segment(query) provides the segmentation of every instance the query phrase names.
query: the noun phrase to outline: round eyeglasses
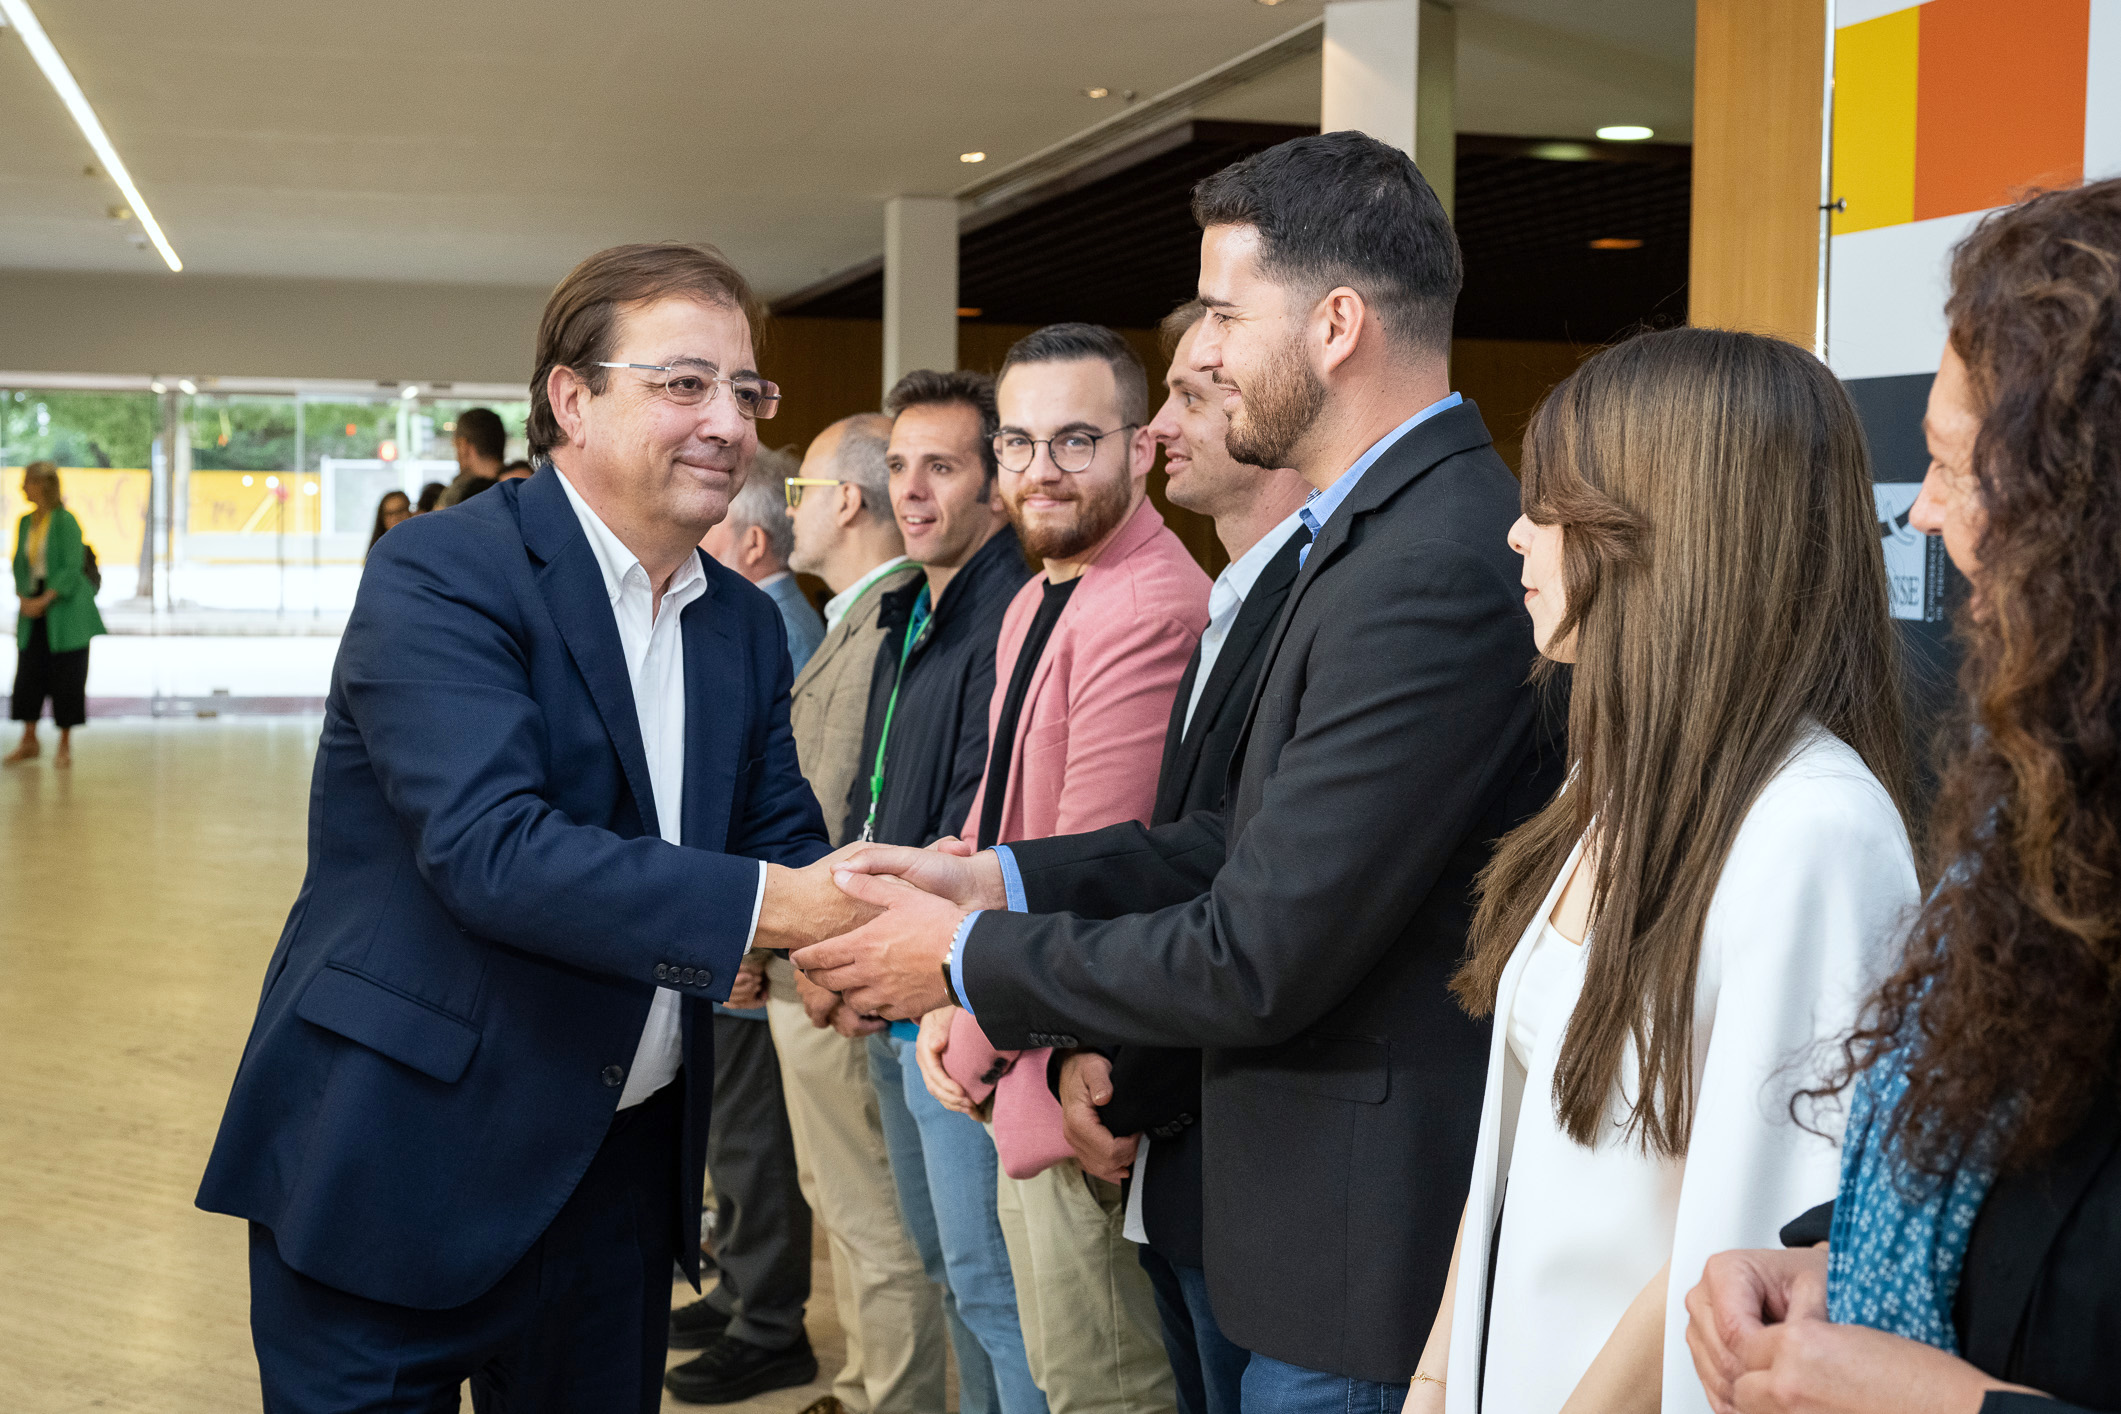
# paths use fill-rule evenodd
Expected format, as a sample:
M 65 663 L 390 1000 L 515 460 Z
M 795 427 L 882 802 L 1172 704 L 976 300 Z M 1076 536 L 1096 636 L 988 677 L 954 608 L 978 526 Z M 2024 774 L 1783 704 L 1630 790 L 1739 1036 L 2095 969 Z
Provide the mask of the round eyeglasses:
M 704 360 L 680 359 L 669 365 L 650 365 L 634 363 L 599 361 L 597 367 L 634 369 L 662 376 L 649 379 L 650 384 L 673 402 L 686 407 L 698 406 L 712 401 L 724 386 L 728 387 L 738 409 L 744 416 L 756 420 L 772 419 L 777 411 L 781 395 L 777 385 L 756 375 L 718 376 L 715 365 Z
M 1066 473 L 1079 473 L 1087 470 L 1095 459 L 1099 443 L 1105 439 L 1134 429 L 1138 424 L 1129 423 L 1102 433 L 1074 430 L 1061 433 L 1049 439 L 1037 439 L 1020 432 L 1006 431 L 997 435 L 993 441 L 994 454 L 1001 468 L 1015 474 L 1029 470 L 1037 456 L 1037 449 L 1044 444 L 1056 468 Z

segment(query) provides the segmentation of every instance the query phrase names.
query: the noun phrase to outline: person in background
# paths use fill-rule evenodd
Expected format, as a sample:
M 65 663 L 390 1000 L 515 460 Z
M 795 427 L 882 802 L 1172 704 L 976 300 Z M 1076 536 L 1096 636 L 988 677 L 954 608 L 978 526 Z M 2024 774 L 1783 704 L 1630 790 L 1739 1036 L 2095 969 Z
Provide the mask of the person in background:
M 702 542 L 702 550 L 773 598 L 786 628 L 788 652 L 795 671 L 799 674 L 824 636 L 824 622 L 801 589 L 787 563 L 794 546 L 794 531 L 786 501 L 785 481 L 799 470 L 797 459 L 788 452 L 761 448 L 726 518 L 714 527 Z
M 1236 463 L 1227 450 L 1228 421 L 1219 392 L 1192 362 L 1205 309 L 1196 299 L 1175 310 L 1162 324 L 1168 396 L 1149 429 L 1164 449 L 1170 501 L 1210 518 L 1229 559 L 1210 592 L 1208 626 L 1178 685 L 1165 733 L 1151 826 L 1169 823 L 1196 809 L 1218 809 L 1224 804 L 1231 760 L 1264 662 L 1268 634 L 1297 575 L 1301 550 L 1310 540 L 1297 512 L 1310 488 L 1292 469 L 1264 469 Z M 1154 1289 L 1180 1414 L 1238 1414 L 1247 1352 L 1222 1335 L 1207 1292 L 1202 1240 L 1201 1051 L 1190 1048 L 1125 1046 L 1073 1051 L 1061 1065 L 1056 1087 L 1071 1148 L 1087 1173 L 1127 1184 L 1125 1235 L 1135 1243 Z
M 757 949 L 745 955 L 727 1003 L 714 1006 L 716 1111 L 709 1131 L 708 1170 L 714 1195 L 713 1256 L 721 1280 L 703 1299 L 671 1315 L 672 1345 L 702 1349 L 701 1355 L 667 1372 L 666 1387 L 680 1400 L 718 1405 L 813 1381 L 819 1368 L 803 1322 L 811 1287 L 812 1215 L 803 1193 L 779 1060 L 766 1022 L 765 975 L 770 953 Z M 726 515 L 700 541 L 704 552 L 769 595 L 782 619 L 791 669 L 800 674 L 823 634 L 823 624 L 785 565 L 794 538 L 781 483 L 798 468 L 789 453 L 760 448 Z
M 527 459 L 518 459 L 507 463 L 496 480 L 505 481 L 526 479 L 535 474 L 535 468 Z
M 385 493 L 378 504 L 368 548 L 371 552 L 386 532 L 410 517 L 414 513 L 409 499 L 403 491 L 394 490 Z
M 986 761 L 997 639 L 1004 614 L 1030 573 L 996 484 L 994 383 L 982 373 L 918 370 L 903 377 L 886 399 L 893 422 L 887 454 L 891 503 L 909 558 L 923 569 L 921 579 L 881 595 L 880 639 L 844 837 L 923 846 L 961 829 Z M 997 1203 L 998 1167 L 994 1143 L 980 1122 L 942 1107 L 923 1084 L 914 1054 L 918 1027 L 906 1021 L 892 1026 L 871 1056 L 883 1123 L 909 1232 L 923 1252 L 939 1259 L 957 1316 L 977 1343 L 956 1353 L 979 1406 L 1012 1414 L 1042 1414 L 1047 1404 L 1030 1371 Z M 901 1100 L 895 1107 L 881 1098 L 896 1088 Z
M 1567 784 L 1539 814 L 1503 839 L 1481 881 L 1470 952 L 1453 985 L 1471 1013 L 1494 1021 L 1479 1134 L 1452 1269 L 1406 1402 L 1407 1411 L 1617 1414 L 1657 1403 L 1666 1414 L 1708 1414 L 1685 1347 L 1683 1297 L 1714 1252 L 1768 1241 L 1789 1215 L 1834 1190 L 1834 1140 L 1794 1121 L 1789 1107 L 1821 1042 L 1841 1033 L 1883 971 L 1920 894 L 1903 814 L 1909 779 L 1899 664 L 1862 426 L 1844 388 L 1808 350 L 1750 333 L 1687 328 L 1645 334 L 1594 355 L 1547 396 L 1526 434 L 1521 516 L 1510 532 L 1546 677 L 1571 663 Z
M 879 1107 L 905 1108 L 901 1092 L 881 1093 L 871 1080 L 869 1050 L 885 1024 L 857 1017 L 829 993 L 809 986 L 783 955 L 767 962 L 767 1014 L 780 1066 L 803 1192 L 825 1232 L 847 1357 L 832 1385 L 845 1414 L 925 1414 L 944 1407 L 948 1344 L 941 1253 L 934 1253 L 933 1277 L 901 1214 Z M 836 843 L 844 842 L 846 803 L 854 779 L 879 639 L 881 597 L 922 577 L 904 556 L 903 541 L 890 509 L 887 451 L 891 420 L 873 412 L 835 422 L 813 439 L 797 475 L 784 483 L 795 535 L 790 567 L 822 578 L 834 592 L 825 609 L 825 637 L 793 684 L 790 717 L 800 759 Z M 975 1381 L 961 1377 L 960 1408 L 968 1414 L 992 1414 L 992 1399 L 979 1403 Z M 984 1363 L 973 1335 L 959 1324 L 952 1332 L 976 1368 Z
M 447 491 L 447 485 L 439 482 L 429 482 L 424 485 L 415 504 L 414 515 L 424 515 L 438 508 L 441 496 Z
M 1155 458 L 1143 366 L 1122 337 L 1102 326 L 1067 322 L 1039 329 L 1011 346 L 997 381 L 999 488 L 1019 539 L 1045 570 L 1019 589 L 1000 630 L 983 783 L 958 831 L 982 849 L 1006 840 L 1081 832 L 1151 816 L 1163 738 L 1177 687 L 1207 622 L 1209 581 L 1147 498 L 1146 480 Z M 1119 1184 L 1086 1174 L 1069 1150 L 1058 1105 L 1048 1083 L 1049 1048 L 999 1053 L 964 1011 L 946 1006 L 921 1019 L 918 1061 L 930 1092 L 947 1107 L 970 1115 L 992 1086 L 992 1127 L 1002 1165 L 999 1204 L 1032 1372 L 1054 1411 L 1131 1413 L 1174 1408 L 1171 1364 L 1160 1339 L 1154 1292 L 1125 1226 Z
M 1966 651 L 1961 712 L 1928 833 L 1939 882 L 1915 922 L 1898 969 L 1880 988 L 1845 1046 L 1841 1085 L 1852 1084 L 1837 1200 L 1784 1228 L 1785 1251 L 1735 1251 L 1717 1256 L 1687 1301 L 1694 1363 L 1717 1414 L 2064 1414 L 2121 1410 L 2121 1309 L 2121 990 L 2121 811 L 2114 792 L 2121 690 L 2111 663 L 2121 619 L 2121 180 L 2042 194 L 1986 217 L 1953 255 L 1947 341 L 1923 422 L 1931 459 L 1910 523 L 1936 537 L 1972 586 L 1957 626 Z
M 106 631 L 95 603 L 95 586 L 85 574 L 86 552 L 79 522 L 64 505 L 57 466 L 41 460 L 24 468 L 23 494 L 33 509 L 19 520 L 12 568 L 20 606 L 17 627 L 18 658 L 11 702 L 11 717 L 24 725 L 21 740 L 0 763 L 16 764 L 40 755 L 37 724 L 48 698 L 59 737 L 53 765 L 71 766 L 71 729 L 86 723 L 86 689 L 90 639 Z
M 460 472 L 439 497 L 438 508 L 449 508 L 497 483 L 500 477 L 506 444 L 506 430 L 499 415 L 488 408 L 475 407 L 458 414 L 452 440 Z

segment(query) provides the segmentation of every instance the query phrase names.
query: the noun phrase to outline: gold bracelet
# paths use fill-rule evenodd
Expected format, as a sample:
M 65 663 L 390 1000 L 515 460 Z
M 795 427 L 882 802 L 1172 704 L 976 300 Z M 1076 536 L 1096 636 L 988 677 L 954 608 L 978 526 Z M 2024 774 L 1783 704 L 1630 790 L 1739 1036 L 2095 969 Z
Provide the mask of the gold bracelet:
M 1436 1377 L 1425 1372 L 1417 1370 L 1412 1377 L 1412 1383 L 1419 1383 L 1425 1382 L 1445 1386 L 1447 1382 L 1442 1378 Z

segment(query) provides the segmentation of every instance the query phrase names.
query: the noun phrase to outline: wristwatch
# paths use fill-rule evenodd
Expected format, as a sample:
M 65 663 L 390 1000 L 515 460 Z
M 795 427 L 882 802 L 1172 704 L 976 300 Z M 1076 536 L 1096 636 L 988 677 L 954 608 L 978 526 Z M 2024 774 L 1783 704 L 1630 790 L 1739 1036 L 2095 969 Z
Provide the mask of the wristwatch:
M 946 958 L 940 965 L 940 969 L 943 985 L 950 1005 L 962 1008 L 964 1004 L 955 987 L 950 961 Z

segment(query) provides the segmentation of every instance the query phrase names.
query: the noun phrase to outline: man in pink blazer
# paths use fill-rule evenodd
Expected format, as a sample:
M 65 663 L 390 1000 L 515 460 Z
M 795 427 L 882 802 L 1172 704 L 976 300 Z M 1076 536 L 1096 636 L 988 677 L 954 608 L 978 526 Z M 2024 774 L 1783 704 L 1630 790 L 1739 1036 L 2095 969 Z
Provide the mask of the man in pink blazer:
M 1045 570 L 1020 589 L 1000 627 L 985 778 L 961 834 L 979 846 L 1150 819 L 1173 695 L 1207 620 L 1210 582 L 1146 497 L 1155 446 L 1147 428 L 1147 382 L 1141 363 L 1120 335 L 1098 325 L 1062 324 L 1040 329 L 1011 348 L 997 384 L 999 486 L 1019 539 Z M 1032 1371 L 1054 1411 L 1130 1414 L 1174 1408 L 1174 1388 L 1150 1285 L 1124 1230 L 1120 1188 L 1084 1173 L 1069 1148 L 1047 1074 L 1048 1050 L 997 1054 L 969 1015 L 950 1009 L 923 1021 L 922 1067 L 943 1103 L 968 1103 L 993 1083 L 993 1132 L 1002 1160 L 998 1199 Z

